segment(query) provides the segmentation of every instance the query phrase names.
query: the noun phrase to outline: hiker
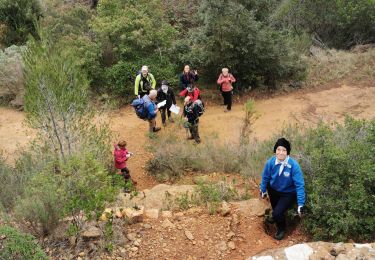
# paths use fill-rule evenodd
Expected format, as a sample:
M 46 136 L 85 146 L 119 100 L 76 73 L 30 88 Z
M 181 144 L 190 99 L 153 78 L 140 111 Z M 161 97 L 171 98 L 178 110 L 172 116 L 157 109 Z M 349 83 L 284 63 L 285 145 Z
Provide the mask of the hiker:
M 144 95 L 142 99 L 143 99 L 144 103 L 144 107 L 146 111 L 146 119 L 148 120 L 149 124 L 149 131 L 150 133 L 157 132 L 162 129 L 160 127 L 156 127 L 156 118 L 158 110 L 158 109 L 155 103 L 157 95 L 157 91 L 153 89 L 150 92 L 148 95 Z
M 132 180 L 129 169 L 126 166 L 126 162 L 133 154 L 126 149 L 126 145 L 127 145 L 126 141 L 121 141 L 117 143 L 119 144 L 114 144 L 114 150 L 113 155 L 114 153 L 114 158 L 115 168 L 119 170 L 118 173 L 119 174 L 124 178 L 125 183 L 125 187 L 124 192 L 129 192 L 129 183 L 133 184 L 131 185 L 136 185 L 137 183 L 136 181 Z
M 268 220 L 269 223 L 276 223 L 277 231 L 274 237 L 278 240 L 282 240 L 285 234 L 286 223 L 285 219 L 285 215 L 288 209 L 292 207 L 297 201 L 298 209 L 298 213 L 300 217 L 304 210 L 305 200 L 304 178 L 300 167 L 296 160 L 289 156 L 291 149 L 289 141 L 284 138 L 279 138 L 274 146 L 274 150 L 275 156 L 271 157 L 266 163 L 262 175 L 262 181 L 260 187 L 260 196 L 265 199 L 268 194 L 272 208 L 272 219 Z
M 194 140 L 198 145 L 200 142 L 200 138 L 198 130 L 199 116 L 199 107 L 193 102 L 191 97 L 187 96 L 184 101 L 184 109 L 183 114 L 185 118 L 186 123 L 185 121 L 184 127 L 189 129 L 191 136 L 187 138 L 190 140 Z M 197 102 L 201 102 L 199 99 Z
M 141 98 L 145 95 L 147 95 L 149 94 L 151 89 L 155 89 L 156 83 L 154 76 L 150 73 L 148 71 L 148 66 L 142 66 L 141 71 L 142 72 L 138 74 L 135 80 L 135 96 L 137 96 Z
M 189 96 L 192 100 L 192 102 L 194 102 L 199 99 L 200 99 L 200 90 L 193 84 L 189 84 L 186 89 L 182 90 L 179 94 L 179 96 L 184 97 L 185 97 Z
M 231 73 L 230 74 L 228 68 L 223 68 L 221 73 L 217 81 L 217 82 L 220 86 L 221 93 L 223 97 L 224 101 L 224 105 L 228 106 L 227 107 L 226 110 L 223 111 L 226 112 L 230 111 L 232 106 L 232 102 L 233 88 L 232 83 L 236 82 L 236 80 Z
M 181 90 L 187 89 L 188 85 L 192 84 L 197 81 L 198 81 L 199 77 L 198 76 L 197 70 L 191 71 L 190 70 L 190 66 L 185 64 L 183 72 L 180 75 L 180 86 Z
M 166 114 L 168 117 L 168 119 L 170 123 L 174 123 L 174 121 L 172 117 L 171 116 L 171 112 L 169 109 L 171 108 L 172 104 L 176 105 L 176 101 L 175 96 L 173 91 L 169 86 L 168 82 L 165 80 L 163 80 L 161 86 L 162 87 L 158 89 L 157 96 L 157 101 L 158 103 L 162 102 L 166 99 L 166 104 L 163 106 L 159 108 L 160 114 L 161 112 L 162 122 L 163 126 L 166 126 Z

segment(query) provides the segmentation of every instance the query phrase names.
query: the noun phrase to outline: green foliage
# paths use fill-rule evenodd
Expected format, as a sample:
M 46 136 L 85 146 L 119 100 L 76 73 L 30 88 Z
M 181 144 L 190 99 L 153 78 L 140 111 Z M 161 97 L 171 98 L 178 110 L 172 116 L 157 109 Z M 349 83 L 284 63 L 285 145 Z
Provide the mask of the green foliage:
M 354 45 L 374 42 L 375 29 L 374 25 L 375 13 L 375 2 L 371 0 L 344 0 L 326 1 L 322 0 L 316 1 L 308 1 L 288 0 L 282 2 L 276 10 L 272 20 L 278 27 L 285 27 L 291 30 L 297 34 L 301 34 L 307 32 L 314 37 L 316 41 L 321 41 L 330 47 L 346 49 Z
M 7 226 L 0 226 L 0 238 L 1 236 L 0 245 L 0 259 L 10 259 L 19 260 L 23 259 L 32 260 L 36 260 L 49 259 L 42 250 L 39 245 L 37 245 L 34 241 L 35 238 L 30 235 L 20 233 L 17 229 Z
M 36 36 L 36 31 L 35 22 L 42 14 L 41 6 L 38 0 L 2 0 L 0 3 L 0 45 L 9 46 L 13 44 L 20 45 L 25 43 L 29 34 Z
M 175 75 L 175 66 L 171 62 L 171 55 L 170 50 L 177 33 L 175 29 L 169 24 L 166 21 L 162 7 L 161 1 L 157 0 L 149 1 L 134 1 L 120 0 L 110 1 L 100 1 L 97 10 L 98 14 L 93 21 L 93 27 L 103 45 L 103 62 L 107 67 L 105 71 L 106 83 L 105 90 L 114 95 L 124 97 L 129 100 L 133 97 L 134 81 L 136 75 L 142 65 L 149 65 L 150 71 L 155 77 L 158 82 L 165 79 L 176 82 Z
M 296 79 L 301 78 L 304 72 L 305 68 L 299 57 L 298 53 L 294 53 L 289 45 L 287 38 L 266 24 L 258 21 L 252 10 L 235 1 L 220 1 L 204 0 L 201 5 L 199 11 L 201 26 L 192 32 L 190 37 L 191 43 L 191 51 L 186 54 L 194 57 L 194 63 L 201 65 L 203 67 L 206 74 L 212 75 L 212 81 L 222 67 L 229 67 L 239 80 L 240 85 L 246 88 L 250 85 L 264 84 L 269 86 L 274 87 L 278 81 L 295 78 Z

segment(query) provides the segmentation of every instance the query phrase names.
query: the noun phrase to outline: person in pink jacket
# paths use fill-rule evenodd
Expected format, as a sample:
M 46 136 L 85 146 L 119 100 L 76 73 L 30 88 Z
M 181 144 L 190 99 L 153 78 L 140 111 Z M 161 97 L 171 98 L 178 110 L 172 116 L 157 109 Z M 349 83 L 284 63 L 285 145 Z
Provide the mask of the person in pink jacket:
M 236 79 L 232 76 L 234 75 L 230 74 L 228 68 L 223 68 L 221 73 L 217 81 L 217 82 L 221 87 L 222 97 L 223 95 L 224 101 L 224 105 L 227 105 L 226 111 L 225 109 L 224 112 L 227 112 L 231 110 L 232 102 L 232 92 L 233 88 L 232 83 L 236 82 Z
M 126 161 L 132 156 L 132 153 L 127 150 L 126 147 L 127 144 L 126 141 L 121 141 L 117 144 L 114 144 L 114 150 L 113 155 L 114 153 L 114 158 L 115 168 L 119 170 L 118 173 L 124 177 L 125 185 L 125 192 L 129 192 L 129 183 L 131 183 L 134 185 L 137 183 L 131 179 L 130 172 L 126 165 Z

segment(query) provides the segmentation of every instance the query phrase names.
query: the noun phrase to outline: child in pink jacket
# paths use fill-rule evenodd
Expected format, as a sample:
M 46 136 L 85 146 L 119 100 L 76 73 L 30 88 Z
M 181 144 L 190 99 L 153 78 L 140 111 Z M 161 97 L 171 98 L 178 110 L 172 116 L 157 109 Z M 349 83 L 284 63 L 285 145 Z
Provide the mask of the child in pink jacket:
M 121 141 L 116 145 L 115 143 L 114 148 L 114 158 L 115 168 L 119 170 L 119 172 L 118 173 L 124 177 L 125 183 L 126 185 L 125 192 L 129 192 L 128 184 L 129 182 L 134 185 L 137 183 L 134 181 L 132 181 L 129 170 L 126 166 L 126 162 L 132 155 L 132 153 L 127 150 L 126 147 L 127 144 L 126 141 Z
M 220 86 L 220 89 L 222 93 L 222 95 L 224 99 L 224 105 L 227 105 L 227 109 L 223 112 L 227 112 L 231 110 L 232 102 L 232 92 L 233 88 L 232 83 L 236 82 L 236 79 L 232 76 L 234 75 L 230 74 L 228 68 L 223 68 L 221 73 L 217 81 L 217 82 Z

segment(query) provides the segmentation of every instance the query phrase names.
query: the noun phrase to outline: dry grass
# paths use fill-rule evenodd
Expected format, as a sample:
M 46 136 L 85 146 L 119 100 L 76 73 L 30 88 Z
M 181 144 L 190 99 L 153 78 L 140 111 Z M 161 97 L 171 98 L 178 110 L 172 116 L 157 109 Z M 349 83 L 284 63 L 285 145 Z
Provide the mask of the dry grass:
M 336 80 L 340 80 L 351 79 L 357 81 L 374 79 L 375 75 L 375 48 L 371 48 L 364 52 L 344 51 L 333 50 L 325 51 L 321 50 L 314 56 L 308 59 L 309 66 L 308 73 L 306 80 L 307 86 L 318 86 Z

